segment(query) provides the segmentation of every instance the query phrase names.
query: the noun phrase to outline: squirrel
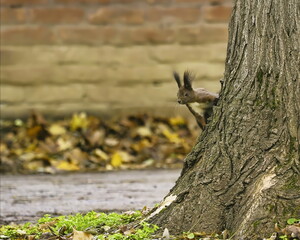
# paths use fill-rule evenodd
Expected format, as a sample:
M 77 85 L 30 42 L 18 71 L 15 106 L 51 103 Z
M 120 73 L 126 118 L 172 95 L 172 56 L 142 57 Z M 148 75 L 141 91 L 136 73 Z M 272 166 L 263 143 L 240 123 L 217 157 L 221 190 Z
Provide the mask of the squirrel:
M 215 93 L 212 93 L 203 88 L 199 88 L 193 89 L 192 86 L 192 82 L 195 77 L 191 72 L 185 70 L 183 77 L 183 85 L 182 85 L 180 77 L 178 73 L 174 71 L 173 74 L 174 78 L 177 83 L 179 89 L 177 93 L 177 100 L 179 104 L 184 104 L 188 107 L 189 111 L 193 114 L 200 128 L 203 130 L 208 122 L 209 117 L 213 114 L 213 106 L 216 105 L 219 98 L 219 95 Z

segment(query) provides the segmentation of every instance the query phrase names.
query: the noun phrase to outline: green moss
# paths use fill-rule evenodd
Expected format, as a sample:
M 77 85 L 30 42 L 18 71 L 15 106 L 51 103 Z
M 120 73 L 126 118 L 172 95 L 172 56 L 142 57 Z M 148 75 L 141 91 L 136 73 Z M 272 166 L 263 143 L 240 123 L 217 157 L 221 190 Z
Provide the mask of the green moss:
M 296 216 L 298 215 L 300 210 L 300 206 L 290 205 L 286 206 L 285 206 L 282 212 L 283 217 L 284 219 L 289 218 L 291 218 L 291 216 Z
M 293 190 L 298 192 L 299 190 L 300 192 L 299 177 L 300 176 L 295 176 L 296 174 L 293 175 L 293 176 L 289 178 L 283 188 L 283 190 Z
M 262 99 L 258 97 L 255 101 L 255 105 L 257 106 L 261 106 L 263 103 Z
M 296 137 L 292 137 L 291 135 L 290 139 L 289 146 L 288 160 L 290 161 L 294 159 L 295 158 L 295 154 L 297 150 L 296 145 L 296 139 L 297 141 Z
M 109 214 L 101 213 L 97 213 L 92 211 L 84 215 L 80 214 L 66 216 L 52 217 L 46 214 L 43 218 L 39 219 L 37 224 L 28 223 L 21 225 L 5 225 L 0 227 L 0 238 L 21 239 L 26 239 L 29 235 L 33 235 L 36 240 L 44 233 L 51 234 L 53 239 L 64 239 L 67 235 L 72 233 L 74 228 L 78 231 L 83 231 L 95 235 L 93 239 L 118 239 L 123 240 L 127 239 L 136 240 L 141 240 L 149 238 L 159 227 L 142 221 L 137 228 L 132 230 L 128 235 L 124 235 L 120 230 L 123 226 L 136 220 L 140 220 L 142 215 L 139 211 L 121 214 L 113 213 Z
M 257 72 L 256 77 L 256 78 L 261 86 L 263 79 L 263 75 L 264 75 L 262 70 L 261 69 Z
M 275 205 L 269 204 L 266 206 L 266 209 L 271 213 L 272 211 L 273 213 L 275 209 Z
M 255 231 L 260 224 L 261 224 L 261 220 L 255 220 L 257 221 L 253 222 L 253 227 Z

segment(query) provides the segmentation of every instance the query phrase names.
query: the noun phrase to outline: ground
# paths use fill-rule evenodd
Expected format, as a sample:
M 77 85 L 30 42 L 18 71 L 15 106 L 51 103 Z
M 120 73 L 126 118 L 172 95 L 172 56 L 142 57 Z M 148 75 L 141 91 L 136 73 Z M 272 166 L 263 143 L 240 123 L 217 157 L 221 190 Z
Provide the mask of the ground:
M 1 176 L 1 217 L 0 224 L 12 222 L 22 222 L 35 220 L 45 214 L 62 215 L 75 214 L 79 212 L 95 211 L 104 212 L 133 210 L 137 210 L 141 209 L 145 206 L 152 207 L 161 200 L 168 192 L 170 188 L 174 185 L 175 181 L 179 175 L 179 170 L 144 170 L 140 171 L 122 171 L 91 173 L 81 173 L 53 175 L 5 176 Z

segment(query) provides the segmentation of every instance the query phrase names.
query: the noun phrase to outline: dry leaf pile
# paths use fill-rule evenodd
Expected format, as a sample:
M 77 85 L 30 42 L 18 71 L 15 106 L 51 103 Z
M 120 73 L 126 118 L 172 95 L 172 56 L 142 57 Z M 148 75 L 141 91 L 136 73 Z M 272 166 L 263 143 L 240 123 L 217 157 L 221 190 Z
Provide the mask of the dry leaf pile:
M 9 121 L 1 121 L 1 139 L 0 143 L 1 159 L 0 172 L 5 173 L 32 173 L 39 172 L 54 173 L 64 171 L 88 171 L 122 169 L 165 168 L 174 168 L 181 167 L 184 158 L 194 144 L 199 133 L 198 127 L 193 122 L 189 125 L 186 120 L 180 117 L 170 118 L 158 118 L 145 115 L 129 116 L 114 120 L 104 120 L 82 113 L 73 115 L 71 119 L 56 121 L 47 121 L 39 112 L 33 112 L 25 123 L 21 120 Z

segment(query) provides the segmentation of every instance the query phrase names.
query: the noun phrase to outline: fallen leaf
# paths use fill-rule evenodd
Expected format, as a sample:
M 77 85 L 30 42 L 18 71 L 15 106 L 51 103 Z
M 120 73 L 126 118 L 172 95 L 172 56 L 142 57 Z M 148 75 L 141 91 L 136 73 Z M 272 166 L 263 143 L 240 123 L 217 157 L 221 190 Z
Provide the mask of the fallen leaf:
M 136 134 L 142 137 L 148 137 L 152 135 L 152 134 L 151 130 L 147 127 L 140 127 L 138 128 L 137 128 L 136 132 L 138 133 Z
M 33 161 L 24 163 L 23 165 L 25 169 L 29 170 L 31 172 L 35 172 L 44 167 L 44 163 L 43 160 L 35 160 Z
M 34 139 L 37 138 L 38 134 L 42 131 L 42 126 L 38 125 L 34 126 L 30 128 L 27 130 L 27 134 L 30 138 Z
M 106 138 L 105 140 L 105 144 L 110 147 L 114 147 L 118 145 L 119 143 L 119 141 L 115 138 Z
M 21 235 L 25 235 L 26 233 L 26 231 L 25 230 L 17 229 L 16 232 Z
M 50 154 L 58 153 L 56 152 L 60 149 L 58 149 L 58 145 L 50 138 L 49 137 L 44 140 L 46 141 L 40 141 L 38 146 L 39 146 L 40 149 L 47 153 L 52 153 Z
M 106 225 L 102 227 L 105 232 L 109 231 L 111 228 L 112 227 Z
M 26 162 L 33 160 L 35 158 L 36 154 L 32 152 L 29 152 L 25 153 L 19 156 L 22 161 L 28 161 Z
M 87 131 L 85 135 L 86 138 L 90 144 L 90 145 L 94 146 L 99 145 L 102 143 L 105 136 L 105 135 L 104 131 L 97 130 L 95 131 Z
M 24 125 L 23 121 L 21 119 L 17 119 L 14 121 L 14 125 L 20 127 Z
M 89 233 L 81 231 L 76 231 L 78 230 L 73 229 L 73 240 L 91 240 L 93 239 L 93 235 Z
M 106 161 L 110 158 L 109 157 L 105 152 L 100 149 L 95 149 L 94 152 L 95 155 Z
M 123 232 L 125 236 L 128 236 L 133 234 L 137 231 L 133 228 L 130 229 L 125 231 L 123 231 Z
M 170 239 L 170 234 L 168 228 L 165 228 L 163 232 L 163 236 L 162 234 L 163 239 L 167 239 L 166 240 Z
M 177 133 L 173 133 L 168 130 L 169 129 L 164 129 L 163 132 L 162 132 L 165 137 L 171 142 L 178 144 L 180 144 L 182 141 L 179 137 Z
M 58 147 L 60 151 L 63 151 L 68 149 L 72 147 L 72 142 L 64 139 L 63 138 L 59 138 L 57 141 Z
M 121 166 L 122 164 L 123 159 L 122 158 L 120 153 L 118 152 L 117 152 L 113 154 L 111 161 L 111 166 L 115 168 L 117 168 Z
M 171 117 L 169 120 L 169 123 L 174 126 L 180 125 L 184 125 L 186 124 L 186 120 L 183 118 L 179 116 L 175 117 Z
M 150 158 L 151 159 L 148 159 L 143 162 L 143 166 L 147 167 L 148 166 L 152 166 L 154 164 L 155 160 Z
M 133 143 L 131 147 L 136 151 L 139 152 L 145 148 L 148 147 L 152 146 L 152 145 L 149 141 L 148 139 L 142 139 L 142 140 L 134 144 Z
M 133 161 L 133 156 L 131 156 L 128 152 L 124 151 L 118 151 L 119 155 L 121 156 L 122 162 L 123 163 L 128 163 Z
M 48 129 L 48 132 L 52 135 L 56 136 L 57 135 L 62 135 L 66 133 L 66 129 L 60 125 L 56 124 L 52 124 Z
M 82 151 L 78 148 L 76 148 L 72 149 L 73 150 L 67 152 L 64 156 L 69 160 L 70 160 L 70 162 L 76 165 L 77 165 L 83 162 L 88 159 L 88 154 Z
M 0 143 L 2 161 L 0 167 L 2 171 L 7 172 L 23 173 L 36 171 L 54 173 L 62 169 L 66 171 L 79 169 L 84 171 L 95 170 L 132 169 L 142 169 L 151 167 L 162 168 L 174 168 L 181 167 L 183 162 L 184 157 L 190 150 L 194 143 L 199 132 L 199 127 L 190 127 L 187 121 L 183 126 L 184 121 L 181 117 L 169 118 L 163 118 L 153 117 L 146 115 L 131 115 L 116 119 L 103 120 L 92 116 L 88 116 L 84 113 L 74 114 L 71 119 L 48 122 L 39 114 L 35 113 L 23 124 L 16 125 L 14 121 L 6 121 L 2 126 L 4 130 Z
M 29 240 L 35 240 L 36 238 L 36 236 L 34 235 L 28 235 L 27 238 Z
M 9 150 L 6 144 L 5 143 L 1 143 L 0 141 L 0 153 L 3 154 L 7 155 L 9 152 Z
M 69 171 L 76 171 L 81 169 L 78 167 L 79 166 L 73 163 L 69 163 L 68 161 L 62 161 L 58 163 L 55 167 L 60 170 Z
M 72 118 L 70 123 L 70 127 L 72 131 L 74 131 L 78 129 L 86 129 L 88 127 L 89 121 L 88 121 L 86 113 L 83 112 L 79 114 L 75 113 Z
M 288 235 L 286 236 L 291 236 L 291 237 L 300 239 L 300 227 L 299 227 L 295 225 L 291 225 L 289 226 L 288 226 L 283 229 L 282 230 L 283 234 Z

